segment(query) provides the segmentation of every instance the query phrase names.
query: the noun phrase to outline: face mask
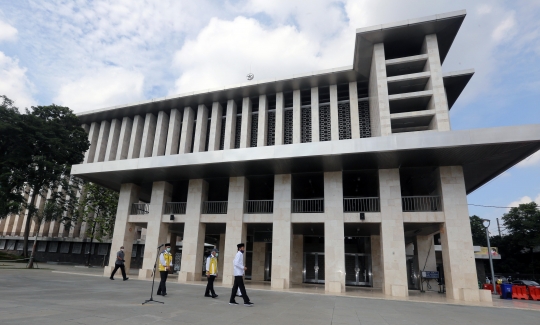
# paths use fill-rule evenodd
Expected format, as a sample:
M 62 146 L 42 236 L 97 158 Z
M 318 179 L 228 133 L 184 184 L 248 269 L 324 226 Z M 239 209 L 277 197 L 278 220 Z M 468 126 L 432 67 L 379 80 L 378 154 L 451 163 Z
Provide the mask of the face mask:
M 243 255 L 244 251 L 244 250 L 240 250 L 240 251 Z
M 217 253 L 216 252 L 215 257 L 218 257 L 219 254 Z
M 124 249 L 119 249 L 123 252 L 124 252 Z
M 171 248 L 170 247 L 166 249 L 168 253 L 169 251 L 170 253 Z

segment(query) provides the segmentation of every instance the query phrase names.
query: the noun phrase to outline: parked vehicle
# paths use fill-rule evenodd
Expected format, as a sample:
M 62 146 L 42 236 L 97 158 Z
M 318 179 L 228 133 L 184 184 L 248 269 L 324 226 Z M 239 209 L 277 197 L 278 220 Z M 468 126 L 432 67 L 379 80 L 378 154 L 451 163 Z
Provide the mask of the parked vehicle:
M 514 285 L 523 285 L 527 287 L 527 288 L 531 286 L 536 287 L 540 287 L 540 284 L 534 281 L 530 280 L 516 280 L 511 283 Z

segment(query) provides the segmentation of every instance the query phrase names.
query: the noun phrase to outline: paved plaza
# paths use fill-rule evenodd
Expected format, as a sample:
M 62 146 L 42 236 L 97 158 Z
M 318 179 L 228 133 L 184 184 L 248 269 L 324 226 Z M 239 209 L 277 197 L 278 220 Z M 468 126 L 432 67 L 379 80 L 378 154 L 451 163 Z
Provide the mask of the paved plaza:
M 251 308 L 228 305 L 229 288 L 216 287 L 219 299 L 203 298 L 204 288 L 201 281 L 200 285 L 175 283 L 173 278 L 168 285 L 168 297 L 159 297 L 165 304 L 140 305 L 149 295 L 151 282 L 134 279 L 124 282 L 119 275 L 114 282 L 102 276 L 102 269 L 86 269 L 45 265 L 46 269 L 32 270 L 0 268 L 0 324 L 130 324 L 281 324 L 453 324 L 540 324 L 540 310 L 517 309 L 518 305 L 507 305 L 499 308 L 415 301 L 402 301 L 346 296 L 323 295 L 298 292 L 280 292 L 265 290 L 248 289 L 248 293 L 255 306 Z M 540 307 L 540 304 L 528 303 L 525 308 Z

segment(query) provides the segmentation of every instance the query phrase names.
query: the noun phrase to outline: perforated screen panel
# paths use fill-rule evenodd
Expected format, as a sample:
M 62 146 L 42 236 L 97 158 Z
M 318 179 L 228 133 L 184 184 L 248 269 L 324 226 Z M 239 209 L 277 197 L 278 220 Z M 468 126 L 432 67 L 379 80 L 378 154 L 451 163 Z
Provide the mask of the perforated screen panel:
M 292 144 L 293 140 L 293 110 L 291 109 L 286 109 L 284 112 L 285 121 L 284 122 L 284 144 Z
M 273 112 L 268 112 L 268 126 L 267 131 L 268 129 L 267 140 L 267 145 L 270 146 L 275 145 L 275 134 L 276 118 L 275 111 L 271 111 Z
M 225 129 L 226 127 L 226 117 L 223 117 L 222 120 L 220 136 L 220 150 L 223 150 L 224 148 Z
M 330 141 L 331 139 L 331 126 L 330 109 L 330 105 L 321 105 L 319 108 L 319 123 L 320 141 Z
M 241 127 L 242 121 L 242 117 L 241 115 L 236 117 L 236 121 L 235 136 L 235 143 L 234 148 L 240 148 Z
M 360 137 L 363 138 L 367 138 L 371 137 L 370 115 L 369 108 L 369 101 L 362 101 L 358 103 L 359 109 L 359 119 Z
M 350 103 L 348 102 L 343 102 L 338 104 L 338 114 L 339 134 L 339 138 L 340 140 L 347 139 L 351 139 L 351 130 L 350 107 Z
M 303 143 L 312 142 L 312 138 L 311 117 L 311 107 L 302 107 L 301 110 L 301 142 Z
M 253 147 L 257 147 L 258 127 L 258 119 L 259 115 L 258 113 L 254 113 L 252 114 L 251 129 L 251 141 L 250 146 Z
M 210 118 L 207 122 L 206 136 L 205 145 L 205 151 L 208 151 L 209 142 L 210 134 L 211 120 Z

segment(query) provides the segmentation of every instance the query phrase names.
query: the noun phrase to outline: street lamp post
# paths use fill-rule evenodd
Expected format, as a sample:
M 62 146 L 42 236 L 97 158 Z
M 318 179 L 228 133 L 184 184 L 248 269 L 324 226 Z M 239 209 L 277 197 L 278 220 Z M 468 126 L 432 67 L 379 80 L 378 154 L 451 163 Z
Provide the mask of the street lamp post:
M 493 287 L 493 294 L 497 294 L 496 289 L 496 283 L 494 274 L 494 270 L 490 243 L 489 233 L 488 229 L 490 224 L 490 220 L 488 219 L 482 219 L 483 225 L 485 229 L 488 249 L 488 253 L 491 271 L 491 276 Z

